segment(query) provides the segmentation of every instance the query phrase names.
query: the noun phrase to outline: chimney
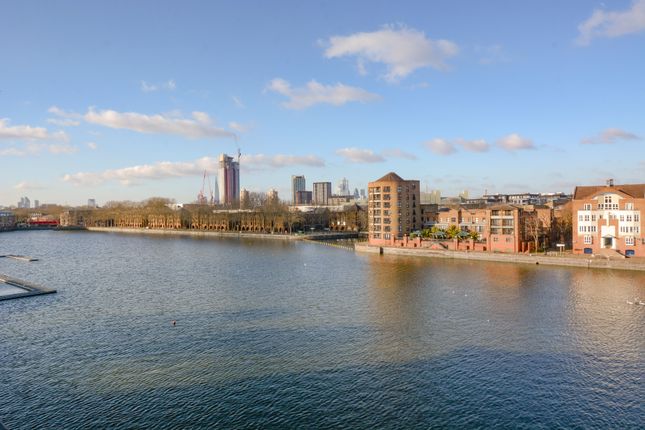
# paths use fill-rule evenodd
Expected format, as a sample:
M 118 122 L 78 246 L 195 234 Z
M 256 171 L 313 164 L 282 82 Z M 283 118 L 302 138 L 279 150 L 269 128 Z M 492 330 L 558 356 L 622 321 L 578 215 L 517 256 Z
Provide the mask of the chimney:
M 612 179 L 608 179 L 607 182 L 607 186 L 609 187 L 613 187 L 614 185 L 614 180 Z

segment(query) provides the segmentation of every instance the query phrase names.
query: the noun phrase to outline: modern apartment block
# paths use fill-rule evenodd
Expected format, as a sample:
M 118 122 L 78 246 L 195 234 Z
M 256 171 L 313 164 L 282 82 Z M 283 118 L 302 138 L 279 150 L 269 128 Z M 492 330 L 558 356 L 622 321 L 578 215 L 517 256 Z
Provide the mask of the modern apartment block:
M 531 251 L 542 246 L 552 244 L 553 209 L 547 207 L 506 205 L 494 205 L 486 207 L 473 208 L 461 206 L 441 208 L 437 211 L 436 221 L 433 225 L 440 229 L 445 230 L 453 225 L 465 232 L 476 232 L 483 249 L 487 251 L 509 253 Z
M 312 192 L 303 190 L 301 191 L 296 191 L 295 205 L 310 205 L 312 202 Z
M 643 233 L 643 222 L 641 217 L 645 214 L 645 184 L 614 185 L 613 180 L 608 180 L 606 185 L 594 186 L 576 186 L 572 203 L 572 234 L 573 252 L 579 254 L 597 254 L 617 252 L 626 256 L 645 256 L 645 237 Z
M 404 180 L 393 171 L 377 180 L 368 184 L 368 225 L 369 243 L 375 245 L 389 245 L 393 239 L 399 239 L 421 228 L 420 193 L 420 182 L 416 180 Z
M 239 162 L 236 161 L 231 157 L 225 154 L 221 154 L 219 160 L 219 172 L 218 183 L 219 189 L 218 191 L 220 204 L 231 206 L 239 202 L 240 198 Z
M 329 200 L 332 194 L 332 182 L 313 182 L 313 205 L 329 205 Z
M 292 175 L 291 179 L 292 191 L 292 197 L 291 201 L 293 205 L 297 205 L 297 191 L 306 191 L 306 181 L 304 175 Z

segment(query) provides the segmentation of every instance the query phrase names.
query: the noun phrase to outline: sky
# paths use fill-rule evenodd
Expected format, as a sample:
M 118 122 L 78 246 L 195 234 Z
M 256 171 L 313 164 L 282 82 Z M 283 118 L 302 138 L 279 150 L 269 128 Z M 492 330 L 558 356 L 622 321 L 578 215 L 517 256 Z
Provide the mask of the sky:
M 194 201 L 203 185 L 204 170 L 215 177 L 218 154 L 241 152 L 241 187 L 255 192 L 277 189 L 284 200 L 289 196 L 291 174 L 306 175 L 308 190 L 313 182 L 349 180 L 350 189 L 367 187 L 367 183 L 393 171 L 407 179 L 420 179 L 423 190 L 440 189 L 443 195 L 519 192 L 572 192 L 575 185 L 600 184 L 612 177 L 618 183 L 645 183 L 645 0 L 587 1 L 316 1 L 50 1 L 16 1 L 0 0 L 0 206 L 16 205 L 22 195 L 46 203 L 79 205 L 94 197 L 99 205 L 114 200 L 141 200 L 157 195 L 185 203 Z

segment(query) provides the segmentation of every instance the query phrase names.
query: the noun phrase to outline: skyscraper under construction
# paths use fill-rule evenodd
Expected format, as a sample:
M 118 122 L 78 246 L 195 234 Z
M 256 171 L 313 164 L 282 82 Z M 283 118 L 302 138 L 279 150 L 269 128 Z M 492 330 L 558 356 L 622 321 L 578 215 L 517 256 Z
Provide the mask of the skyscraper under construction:
M 226 154 L 221 154 L 219 158 L 219 171 L 218 178 L 219 196 L 220 204 L 224 205 L 233 206 L 239 202 L 240 198 L 239 160 L 235 162 L 233 157 L 231 157 Z

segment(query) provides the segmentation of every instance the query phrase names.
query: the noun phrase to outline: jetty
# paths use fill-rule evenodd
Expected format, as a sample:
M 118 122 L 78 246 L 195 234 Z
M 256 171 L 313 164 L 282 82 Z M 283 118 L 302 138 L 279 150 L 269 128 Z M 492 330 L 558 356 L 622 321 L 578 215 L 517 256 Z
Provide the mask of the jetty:
M 34 261 L 38 261 L 38 259 L 32 257 L 21 255 L 7 254 L 9 255 L 0 255 L 0 258 L 9 258 L 17 260 L 32 262 Z
M 26 281 L 8 276 L 0 273 L 0 301 L 4 300 L 48 294 L 56 293 L 56 289 L 51 289 Z

